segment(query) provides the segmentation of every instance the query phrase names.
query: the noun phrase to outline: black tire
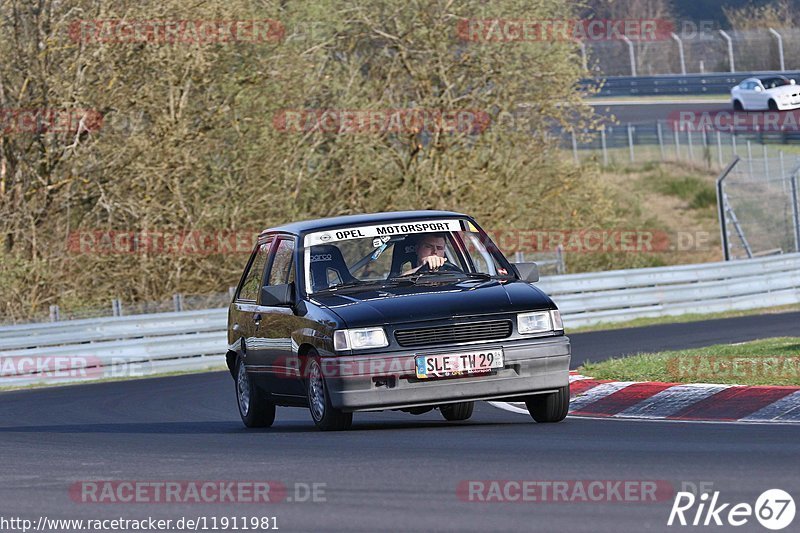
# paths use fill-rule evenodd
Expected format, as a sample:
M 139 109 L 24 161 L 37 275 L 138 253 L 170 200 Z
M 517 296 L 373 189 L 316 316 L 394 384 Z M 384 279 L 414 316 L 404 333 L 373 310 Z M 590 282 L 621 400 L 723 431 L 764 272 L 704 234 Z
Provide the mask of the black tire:
M 733 107 L 735 111 L 743 111 L 743 107 L 742 103 L 738 100 L 734 100 L 733 103 Z
M 772 99 L 771 98 L 768 102 L 768 109 L 771 111 L 778 111 L 778 106 L 776 102 Z
M 568 415 L 570 395 L 569 385 L 559 388 L 557 392 L 541 395 L 533 395 L 526 398 L 525 403 L 528 410 L 531 416 L 536 422 L 543 423 L 550 423 L 562 421 Z
M 439 409 L 444 418 L 449 421 L 461 421 L 469 419 L 472 416 L 474 408 L 474 401 L 470 401 L 466 402 L 462 402 L 451 404 L 442 405 Z
M 352 413 L 347 413 L 332 407 L 321 365 L 317 357 L 313 355 L 308 358 L 305 383 L 309 409 L 312 419 L 317 427 L 323 431 L 338 431 L 350 429 L 352 423 Z
M 237 356 L 234 379 L 239 413 L 245 426 L 250 428 L 263 427 L 270 427 L 273 423 L 275 418 L 276 406 L 260 388 L 249 378 L 241 358 Z

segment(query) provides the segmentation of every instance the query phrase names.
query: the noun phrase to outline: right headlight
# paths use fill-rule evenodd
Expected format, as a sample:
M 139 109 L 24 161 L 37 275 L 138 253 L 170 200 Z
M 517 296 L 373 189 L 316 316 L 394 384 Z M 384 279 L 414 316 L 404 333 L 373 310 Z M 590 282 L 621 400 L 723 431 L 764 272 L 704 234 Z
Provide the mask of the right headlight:
M 524 335 L 529 334 L 544 333 L 554 331 L 563 331 L 563 325 L 560 314 L 558 310 L 549 310 L 517 314 L 517 328 L 519 333 Z

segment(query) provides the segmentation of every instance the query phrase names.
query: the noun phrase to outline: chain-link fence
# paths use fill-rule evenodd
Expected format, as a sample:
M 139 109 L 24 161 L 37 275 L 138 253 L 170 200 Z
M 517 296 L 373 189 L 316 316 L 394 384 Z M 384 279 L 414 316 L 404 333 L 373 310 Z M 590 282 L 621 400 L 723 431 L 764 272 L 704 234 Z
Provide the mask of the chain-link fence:
M 780 160 L 776 158 L 760 159 L 741 159 L 733 163 L 728 172 L 719 180 L 718 191 L 723 246 L 726 258 L 737 259 L 792 252 L 800 252 L 800 221 L 798 217 L 798 174 L 800 170 L 800 157 Z
M 738 31 L 704 31 L 673 33 L 671 38 L 653 41 L 627 43 L 621 40 L 586 42 L 581 46 L 587 65 L 596 77 L 611 76 L 639 76 L 693 73 L 717 73 L 800 69 L 800 28 L 777 28 L 773 29 Z
M 649 123 L 607 125 L 598 131 L 562 132 L 562 149 L 570 151 L 573 160 L 577 165 L 590 160 L 596 161 L 605 166 L 656 161 L 677 161 L 693 163 L 715 170 L 721 170 L 738 155 L 751 161 L 758 157 L 761 162 L 756 165 L 766 165 L 765 172 L 769 175 L 774 169 L 784 175 L 791 165 L 787 162 L 792 150 L 797 151 L 793 144 L 800 139 L 800 133 L 790 131 L 770 133 L 732 133 L 724 131 L 682 131 L 667 119 Z

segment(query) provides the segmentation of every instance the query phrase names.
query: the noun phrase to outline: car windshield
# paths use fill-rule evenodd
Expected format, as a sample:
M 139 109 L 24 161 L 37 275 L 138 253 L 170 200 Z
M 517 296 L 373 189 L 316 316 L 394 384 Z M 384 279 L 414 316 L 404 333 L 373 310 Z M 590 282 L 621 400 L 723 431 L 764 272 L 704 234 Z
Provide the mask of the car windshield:
M 765 89 L 770 89 L 782 86 L 789 85 L 790 81 L 786 78 L 782 77 L 772 77 L 770 78 L 765 78 L 761 79 L 762 84 Z
M 460 219 L 437 219 L 419 221 L 356 226 L 312 233 L 305 236 L 303 252 L 307 292 L 312 293 L 340 288 L 376 286 L 433 279 L 472 278 L 480 279 L 507 278 L 512 275 L 507 262 L 487 236 L 469 221 Z M 439 265 L 432 269 L 425 259 L 432 255 L 441 257 L 432 263 Z

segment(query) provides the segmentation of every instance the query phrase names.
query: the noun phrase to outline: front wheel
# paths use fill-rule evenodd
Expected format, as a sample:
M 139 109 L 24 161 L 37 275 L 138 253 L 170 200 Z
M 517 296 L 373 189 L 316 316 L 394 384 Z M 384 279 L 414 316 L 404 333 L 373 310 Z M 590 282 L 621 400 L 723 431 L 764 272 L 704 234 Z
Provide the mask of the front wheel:
M 466 402 L 462 402 L 451 404 L 442 405 L 439 409 L 444 418 L 449 421 L 461 421 L 469 419 L 472 416 L 474 408 L 474 401 L 470 401 Z
M 734 110 L 737 111 L 743 111 L 743 107 L 742 103 L 738 100 L 734 100 L 733 105 Z
M 778 111 L 778 106 L 775 100 L 771 99 L 770 99 L 768 103 L 768 109 L 771 111 Z
M 556 392 L 542 395 L 533 395 L 526 398 L 525 403 L 528 410 L 531 416 L 536 422 L 547 423 L 558 422 L 566 418 L 569 408 L 570 392 L 569 385 L 559 388 Z
M 330 398 L 320 363 L 316 356 L 309 359 L 306 381 L 307 396 L 309 407 L 313 421 L 320 430 L 327 431 L 337 431 L 350 429 L 352 423 L 352 413 L 346 413 L 333 407 L 330 402 Z
M 241 357 L 237 357 L 235 386 L 239 411 L 242 420 L 246 427 L 269 427 L 274 423 L 276 407 L 274 403 L 267 396 L 252 380 L 246 371 L 245 365 L 241 359 Z

